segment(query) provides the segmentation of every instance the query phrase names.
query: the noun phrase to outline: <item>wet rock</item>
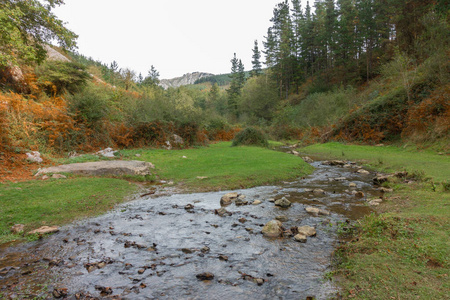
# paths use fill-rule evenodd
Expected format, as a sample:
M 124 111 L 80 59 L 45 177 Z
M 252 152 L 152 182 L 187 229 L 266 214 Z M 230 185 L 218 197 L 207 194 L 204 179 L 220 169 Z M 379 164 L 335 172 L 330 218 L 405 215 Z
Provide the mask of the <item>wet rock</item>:
M 299 156 L 300 154 L 300 153 L 294 150 L 292 150 L 286 153 L 291 154 L 296 156 Z
M 373 178 L 373 183 L 376 185 L 380 185 L 384 183 L 384 182 L 388 182 L 392 176 L 393 175 L 377 175 L 377 176 Z
M 366 197 L 365 196 L 364 192 L 360 191 L 353 191 L 352 193 L 355 197 L 360 198 Z
M 314 228 L 310 226 L 300 226 L 302 227 L 297 227 L 298 233 L 307 236 L 307 237 L 316 236 L 316 232 L 315 228 Z
M 235 205 L 238 206 L 248 205 L 248 201 L 244 200 L 239 197 L 239 198 L 235 200 Z
M 190 210 L 194 209 L 194 205 L 192 204 L 188 204 L 183 208 L 186 210 Z
M 366 170 L 362 169 L 358 169 L 360 170 L 355 171 L 360 174 L 366 175 L 370 174 L 370 172 Z
M 241 218 L 240 217 L 239 222 L 243 223 L 247 222 L 247 219 L 243 218 Z
M 369 204 L 369 205 L 373 206 L 377 206 L 381 204 L 383 201 L 382 199 L 374 199 L 368 202 Z
M 215 214 L 221 216 L 219 217 L 227 216 L 231 216 L 232 214 L 232 213 L 228 211 L 224 208 L 222 208 L 214 210 L 214 212 Z
M 284 197 L 280 199 L 275 201 L 275 205 L 283 208 L 287 208 L 291 206 L 292 204 L 291 202 Z
M 273 198 L 269 198 L 268 201 L 269 202 L 273 203 L 274 201 L 275 203 L 275 199 Z
M 262 201 L 258 200 L 254 200 L 252 204 L 253 205 L 258 205 L 262 203 Z
M 315 189 L 311 192 L 313 192 L 313 194 L 318 195 L 324 195 L 326 192 L 322 189 Z
M 114 292 L 113 291 L 111 287 L 106 287 L 98 285 L 95 285 L 95 289 L 100 291 L 100 295 L 103 297 L 108 296 L 106 295 L 110 295 Z
M 348 178 L 344 177 L 338 177 L 333 179 L 335 181 L 344 181 Z
M 305 208 L 305 211 L 316 216 L 319 215 L 330 215 L 330 213 L 329 211 L 309 206 Z
M 343 166 L 347 163 L 345 161 L 339 160 L 333 160 L 331 161 L 324 161 L 323 163 L 324 165 L 337 166 Z
M 281 222 L 287 222 L 288 220 L 288 218 L 287 217 L 283 215 L 278 215 L 280 216 L 276 216 L 275 219 Z
M 353 182 L 350 182 L 349 185 L 350 188 L 356 188 L 357 186 L 357 184 Z
M 214 279 L 214 274 L 213 274 L 209 272 L 205 272 L 203 273 L 198 274 L 197 273 L 196 278 L 203 281 L 207 280 L 211 280 Z
M 228 261 L 229 257 L 228 259 L 228 256 L 224 255 L 220 255 L 218 256 L 219 260 L 224 261 Z
M 201 248 L 201 252 L 204 253 L 208 253 L 210 250 L 210 248 L 206 246 L 205 246 Z
M 315 161 L 309 157 L 306 156 L 301 158 L 307 163 L 312 163 Z
M 61 298 L 65 298 L 68 294 L 68 289 L 66 288 L 55 288 L 52 293 L 53 297 L 58 299 Z
M 191 254 L 195 252 L 195 250 L 187 248 L 182 248 L 181 251 L 186 254 Z
M 295 234 L 294 238 L 297 242 L 306 243 L 307 240 L 307 236 L 303 234 L 300 234 L 300 233 L 296 235 Z
M 28 232 L 28 234 L 47 234 L 54 233 L 59 231 L 59 227 L 55 226 L 43 226 L 39 228 L 32 231 Z
M 145 271 L 145 269 L 139 269 L 138 272 L 138 274 L 142 275 Z
M 238 193 L 234 192 L 230 193 L 228 193 L 221 197 L 221 198 L 220 202 L 221 206 L 227 206 L 229 205 L 238 198 Z
M 264 236 L 269 237 L 277 237 L 281 236 L 284 230 L 281 222 L 277 220 L 271 220 L 263 227 L 262 232 Z
M 11 227 L 11 232 L 14 234 L 18 234 L 23 232 L 25 227 L 25 225 L 21 224 L 15 224 L 15 225 Z

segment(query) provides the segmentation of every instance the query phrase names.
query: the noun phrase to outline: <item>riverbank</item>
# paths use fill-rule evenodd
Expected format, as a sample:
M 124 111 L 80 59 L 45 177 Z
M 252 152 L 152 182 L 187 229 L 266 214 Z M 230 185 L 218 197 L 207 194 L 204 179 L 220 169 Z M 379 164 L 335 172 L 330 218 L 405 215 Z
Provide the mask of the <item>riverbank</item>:
M 340 288 L 343 298 L 368 299 L 445 299 L 450 293 L 450 202 L 449 181 L 450 177 L 449 156 L 428 152 L 420 152 L 394 147 L 378 147 L 347 145 L 330 143 L 310 146 L 299 150 L 305 153 L 348 160 L 358 160 L 376 171 L 409 171 L 409 178 L 392 180 L 383 185 L 388 188 L 393 188 L 394 192 L 386 194 L 381 205 L 377 207 L 377 213 L 369 215 L 354 223 L 351 232 L 343 232 L 343 237 L 349 240 L 335 251 L 335 266 L 332 278 Z
M 141 194 L 154 192 L 154 186 L 158 183 L 158 188 L 182 191 L 201 191 L 245 188 L 295 179 L 311 173 L 313 168 L 298 157 L 264 148 L 252 147 L 230 147 L 231 143 L 224 142 L 201 148 L 180 150 L 143 149 L 121 150 L 118 156 L 126 160 L 140 160 L 152 162 L 156 166 L 155 173 L 151 176 L 120 178 L 86 178 L 70 175 L 65 179 L 36 180 L 21 182 L 3 182 L 0 186 L 0 244 L 16 240 L 24 240 L 23 234 L 12 234 L 10 228 L 16 224 L 25 224 L 24 233 L 44 225 L 64 225 L 78 219 L 95 216 L 106 212 L 118 204 L 128 200 L 144 185 L 145 189 Z M 94 155 L 64 160 L 64 163 L 99 160 Z M 37 237 L 32 235 L 28 239 Z

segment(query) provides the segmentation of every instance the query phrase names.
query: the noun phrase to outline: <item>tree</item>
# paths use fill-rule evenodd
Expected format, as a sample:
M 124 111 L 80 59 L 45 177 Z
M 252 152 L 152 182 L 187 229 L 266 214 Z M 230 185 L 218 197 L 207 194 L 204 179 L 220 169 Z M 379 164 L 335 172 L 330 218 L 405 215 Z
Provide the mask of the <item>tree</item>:
M 62 48 L 71 49 L 75 48 L 77 35 L 63 26 L 63 22 L 56 17 L 51 11 L 55 6 L 63 5 L 63 0 L 44 0 L 40 1 L 36 0 L 23 1 L 7 0 L 0 0 L 0 66 L 17 65 L 19 61 L 42 63 L 46 57 L 46 52 L 44 45 L 53 41 L 57 41 Z
M 250 73 L 250 77 L 253 77 L 261 75 L 262 71 L 262 66 L 260 61 L 261 55 L 261 54 L 258 47 L 258 41 L 256 40 L 255 39 L 254 44 L 252 59 L 252 70 Z
M 243 73 L 243 66 L 242 61 L 237 59 L 235 52 L 234 55 L 230 62 L 232 64 L 230 77 L 231 79 L 230 87 L 227 89 L 228 97 L 228 104 L 229 110 L 231 114 L 237 117 L 239 116 L 238 109 L 238 99 L 241 93 L 241 89 L 244 83 L 245 77 L 245 73 Z
M 129 90 L 129 88 L 133 85 L 136 75 L 134 71 L 130 69 L 127 68 L 120 71 L 121 74 L 123 82 L 125 86 L 125 90 Z
M 160 81 L 159 78 L 160 74 L 159 73 L 153 65 L 151 65 L 151 69 L 148 72 L 148 74 L 142 82 L 142 85 L 152 86 L 156 86 L 158 85 Z

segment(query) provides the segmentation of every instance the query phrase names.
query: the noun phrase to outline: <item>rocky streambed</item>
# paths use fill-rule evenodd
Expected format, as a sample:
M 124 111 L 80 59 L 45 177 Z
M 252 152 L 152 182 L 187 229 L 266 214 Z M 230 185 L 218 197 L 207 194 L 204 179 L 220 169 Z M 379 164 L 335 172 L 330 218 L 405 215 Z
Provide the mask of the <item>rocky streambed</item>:
M 245 190 L 164 196 L 149 195 L 121 206 L 105 215 L 64 227 L 57 233 L 45 239 L 19 246 L 0 249 L 0 296 L 6 299 L 47 298 L 89 299 L 93 298 L 136 299 L 306 299 L 310 297 L 325 299 L 336 293 L 335 287 L 323 277 L 330 269 L 332 252 L 337 242 L 337 230 L 346 220 L 357 219 L 372 211 L 367 200 L 380 196 L 380 191 L 372 185 L 373 174 L 368 174 L 351 164 L 314 162 L 315 172 L 310 176 L 278 186 L 265 186 Z M 263 227 L 273 220 L 283 227 L 278 235 L 272 238 L 262 234 Z M 236 192 L 241 198 L 231 200 L 231 204 L 221 208 L 221 199 L 227 192 Z M 299 228 L 313 228 L 314 232 L 301 239 L 297 238 Z

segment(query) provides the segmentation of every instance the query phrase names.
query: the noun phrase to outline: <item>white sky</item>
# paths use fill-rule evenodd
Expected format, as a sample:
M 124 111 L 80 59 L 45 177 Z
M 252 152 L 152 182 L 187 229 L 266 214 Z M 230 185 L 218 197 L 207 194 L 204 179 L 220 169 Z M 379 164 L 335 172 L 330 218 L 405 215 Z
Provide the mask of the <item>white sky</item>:
M 251 57 L 255 38 L 259 43 L 259 49 L 263 50 L 262 41 L 267 32 L 273 12 L 273 8 L 283 0 L 120 0 L 66 0 L 64 5 L 55 9 L 54 13 L 65 22 L 67 27 L 78 35 L 78 52 L 108 64 L 115 60 L 121 68 L 130 68 L 145 77 L 152 64 L 159 72 L 162 80 L 181 76 L 196 71 L 217 74 L 230 73 L 233 52 L 243 61 L 246 71 L 251 69 Z M 264 54 L 260 60 L 264 62 Z

